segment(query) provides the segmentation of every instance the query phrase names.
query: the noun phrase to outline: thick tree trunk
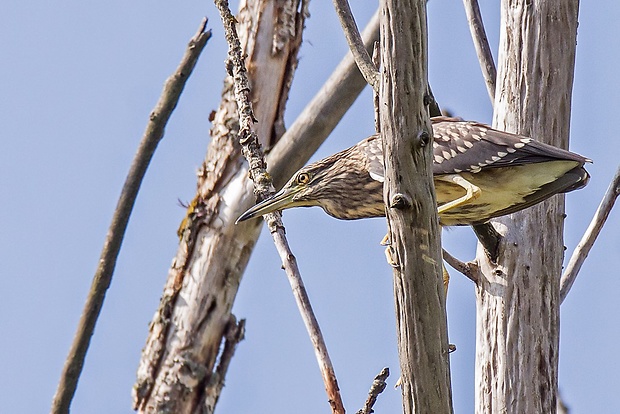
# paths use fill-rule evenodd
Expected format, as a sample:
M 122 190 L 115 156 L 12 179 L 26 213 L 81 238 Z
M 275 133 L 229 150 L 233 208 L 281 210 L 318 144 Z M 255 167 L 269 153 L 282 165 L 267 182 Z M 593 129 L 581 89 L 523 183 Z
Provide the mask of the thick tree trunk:
M 405 413 L 452 413 L 445 298 L 441 278 L 441 256 L 440 237 L 431 169 L 432 133 L 428 112 L 426 1 L 422 0 L 383 0 L 381 7 L 381 52 L 384 71 L 381 81 L 379 110 L 381 134 L 383 138 L 386 170 L 384 190 L 393 259 L 396 263 L 394 281 L 399 350 L 402 380 L 403 407 Z
M 478 259 L 482 273 L 477 285 L 476 413 L 548 413 L 556 411 L 559 340 L 559 283 L 564 249 L 562 235 L 563 231 L 564 201 L 560 195 L 526 211 L 495 220 L 495 227 L 505 236 L 500 245 L 498 264 L 490 263 L 479 245 Z M 503 0 L 501 10 L 501 28 L 494 124 L 496 128 L 525 135 L 566 149 L 568 141 L 578 9 L 578 0 Z

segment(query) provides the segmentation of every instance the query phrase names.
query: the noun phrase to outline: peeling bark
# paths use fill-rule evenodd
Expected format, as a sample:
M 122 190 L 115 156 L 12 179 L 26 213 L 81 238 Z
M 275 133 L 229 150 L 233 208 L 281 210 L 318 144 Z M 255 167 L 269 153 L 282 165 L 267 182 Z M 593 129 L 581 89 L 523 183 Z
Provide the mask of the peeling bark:
M 476 291 L 477 303 L 476 413 L 514 413 L 555 412 L 557 401 L 557 384 L 559 341 L 559 283 L 564 249 L 563 238 L 564 198 L 560 195 L 522 212 L 495 220 L 495 226 L 504 237 L 500 244 L 498 262 L 492 264 L 479 246 L 477 257 L 481 272 Z M 497 88 L 495 104 L 494 127 L 523 135 L 564 148 L 568 147 L 569 126 L 577 27 L 578 0 L 502 0 L 501 27 Z
M 244 270 L 263 223 L 257 220 L 234 225 L 237 217 L 254 203 L 252 186 L 247 177 L 247 167 L 241 157 L 236 135 L 239 127 L 231 80 L 226 78 L 220 108 L 213 116 L 212 139 L 203 165 L 198 173 L 198 190 L 179 229 L 180 245 L 171 266 L 160 304 L 149 327 L 149 333 L 138 370 L 138 377 L 134 389 L 134 406 L 141 412 L 196 412 L 203 409 L 210 413 L 217 398 L 212 387 L 213 367 L 226 332 L 234 319 L 230 312 Z M 258 125 L 259 137 L 265 147 L 275 146 L 266 160 L 276 185 L 282 185 L 290 175 L 304 164 L 335 126 L 366 84 L 350 56 L 346 57 L 321 90 L 287 132 L 273 145 L 283 132 L 283 112 L 297 62 L 297 55 L 307 11 L 307 3 L 280 2 L 274 7 L 265 5 L 266 1 L 257 1 L 251 4 L 242 2 L 238 29 L 249 66 L 255 67 L 250 79 L 254 91 L 270 91 L 260 83 L 271 85 L 271 94 L 279 99 L 253 99 L 255 113 L 263 125 Z M 367 48 L 378 38 L 378 25 L 376 17 L 365 32 Z M 268 43 L 260 47 L 261 53 L 249 50 L 262 40 Z M 279 82 L 274 86 L 274 73 L 279 73 Z M 259 16 L 272 22 L 256 22 Z M 262 108 L 268 102 L 278 108 Z M 250 59 L 265 61 L 260 66 Z M 255 31 L 272 33 L 266 35 Z M 284 68 L 273 68 L 279 64 Z
M 239 125 L 231 78 L 226 78 L 221 103 L 213 118 L 212 139 L 205 161 L 198 174 L 198 190 L 179 231 L 181 241 L 177 255 L 173 261 L 159 307 L 151 324 L 149 334 L 139 367 L 137 383 L 134 387 L 134 406 L 141 412 L 160 412 L 191 413 L 201 411 L 205 404 L 205 388 L 212 374 L 223 338 L 232 319 L 231 310 L 241 277 L 260 231 L 262 223 L 257 221 L 235 226 L 234 222 L 240 211 L 253 199 L 251 186 L 246 179 L 247 169 L 241 157 L 237 134 Z M 259 119 L 258 130 L 264 147 L 269 147 L 277 135 L 274 125 L 283 125 L 282 114 L 295 66 L 305 17 L 297 1 L 282 3 L 276 8 L 274 2 L 257 1 L 252 3 L 242 2 L 238 17 L 242 46 L 247 56 L 248 67 L 256 69 L 251 72 L 254 108 Z

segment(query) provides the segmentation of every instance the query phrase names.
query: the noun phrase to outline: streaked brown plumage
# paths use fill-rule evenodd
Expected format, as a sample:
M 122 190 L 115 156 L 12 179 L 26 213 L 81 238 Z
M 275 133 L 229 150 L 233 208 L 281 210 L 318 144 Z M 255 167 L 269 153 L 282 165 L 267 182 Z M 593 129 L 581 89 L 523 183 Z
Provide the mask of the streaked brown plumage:
M 558 193 L 568 192 L 585 186 L 590 176 L 582 166 L 590 160 L 580 155 L 517 135 L 499 131 L 480 123 L 464 121 L 458 118 L 437 117 L 431 119 L 433 126 L 433 171 L 440 223 L 447 226 L 480 224 L 492 218 L 518 211 L 540 202 Z M 383 185 L 384 172 L 382 146 L 379 136 L 373 135 L 352 147 L 302 168 L 292 177 L 278 193 L 248 210 L 237 221 L 242 221 L 277 210 L 302 206 L 319 206 L 332 216 L 343 220 L 384 216 Z

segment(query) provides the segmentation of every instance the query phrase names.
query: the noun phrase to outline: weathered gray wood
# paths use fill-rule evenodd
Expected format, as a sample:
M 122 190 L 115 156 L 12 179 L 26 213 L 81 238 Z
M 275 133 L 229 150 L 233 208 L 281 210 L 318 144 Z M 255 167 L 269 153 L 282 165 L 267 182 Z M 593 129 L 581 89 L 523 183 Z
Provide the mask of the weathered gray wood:
M 452 409 L 444 291 L 441 278 L 441 257 L 440 236 L 431 170 L 432 133 L 428 113 L 426 1 L 422 0 L 382 0 L 381 5 L 381 51 L 383 72 L 380 87 L 379 111 L 381 132 L 383 136 L 386 172 L 384 190 L 393 260 L 397 263 L 394 272 L 395 301 L 402 382 L 403 408 L 405 413 L 451 413 Z
M 238 125 L 231 81 L 226 80 L 222 101 L 214 117 L 211 143 L 199 177 L 197 194 L 180 229 L 181 243 L 172 264 L 159 307 L 150 325 L 150 330 L 140 363 L 137 381 L 134 387 L 134 404 L 140 412 L 168 409 L 172 412 L 193 412 L 200 404 L 200 394 L 211 372 L 226 330 L 234 318 L 230 313 L 240 281 L 262 225 L 260 221 L 250 221 L 235 225 L 235 219 L 255 202 L 251 185 L 247 180 L 247 169 L 240 158 L 236 137 Z M 295 48 L 299 46 L 303 20 L 296 10 L 295 2 L 280 4 L 277 11 L 281 16 L 274 18 L 273 2 L 259 1 L 241 3 L 239 34 L 249 60 L 251 83 L 261 91 L 269 88 L 257 86 L 265 76 L 272 90 L 282 90 L 279 101 L 270 101 L 282 110 L 295 64 Z M 268 158 L 269 169 L 277 183 L 283 183 L 291 173 L 303 165 L 333 128 L 366 84 L 355 67 L 352 58 L 348 57 L 287 133 L 282 136 Z M 263 144 L 268 147 L 280 136 L 282 125 L 282 113 L 262 106 L 269 100 L 254 101 L 254 108 L 261 122 L 260 139 L 268 139 Z M 368 34 L 367 47 L 379 36 L 376 25 L 364 34 Z M 272 68 L 273 64 L 290 65 L 288 72 Z M 273 84 L 274 73 L 281 74 L 277 88 Z M 286 33 L 296 33 L 296 38 L 288 39 Z M 258 14 L 264 17 L 258 25 Z M 217 398 L 209 395 L 209 401 Z
M 161 412 L 188 413 L 201 412 L 205 399 L 204 390 L 213 370 L 223 338 L 232 319 L 231 310 L 241 277 L 260 230 L 261 222 L 257 221 L 238 226 L 234 225 L 239 206 L 253 199 L 251 186 L 247 182 L 247 169 L 243 166 L 237 135 L 239 124 L 232 80 L 227 77 L 220 106 L 214 117 L 211 133 L 212 140 L 204 163 L 200 171 L 197 195 L 180 230 L 181 242 L 177 255 L 173 261 L 159 307 L 152 322 L 138 371 L 138 378 L 134 390 L 134 406 L 141 412 Z M 271 140 L 277 138 L 276 127 L 281 121 L 283 106 L 281 100 L 286 101 L 290 78 L 296 65 L 296 56 L 301 40 L 302 17 L 297 13 L 299 2 L 294 0 L 280 4 L 277 10 L 273 2 L 259 0 L 252 2 L 241 2 L 238 18 L 242 46 L 248 57 L 247 63 L 252 81 L 256 116 L 261 120 L 258 131 L 264 146 L 270 146 Z
M 491 263 L 479 247 L 477 256 L 481 271 L 476 289 L 477 301 L 476 407 L 476 413 L 548 413 L 556 411 L 559 340 L 559 283 L 563 254 L 563 226 L 564 200 L 560 195 L 532 208 L 495 221 L 495 226 L 504 237 L 500 244 L 498 264 Z M 501 7 L 501 29 L 494 127 L 528 136 L 547 143 L 566 148 L 568 143 L 578 9 L 578 0 L 503 0 Z

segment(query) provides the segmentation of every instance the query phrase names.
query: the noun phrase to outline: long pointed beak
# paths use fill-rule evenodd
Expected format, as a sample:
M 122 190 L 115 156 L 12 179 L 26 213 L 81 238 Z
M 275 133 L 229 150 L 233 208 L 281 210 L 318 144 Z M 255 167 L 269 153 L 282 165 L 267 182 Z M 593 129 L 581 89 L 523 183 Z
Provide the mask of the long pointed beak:
M 282 210 L 290 207 L 293 202 L 293 196 L 300 190 L 295 188 L 284 188 L 271 197 L 257 204 L 246 211 L 236 220 L 236 224 L 243 221 L 270 213 L 278 210 Z

